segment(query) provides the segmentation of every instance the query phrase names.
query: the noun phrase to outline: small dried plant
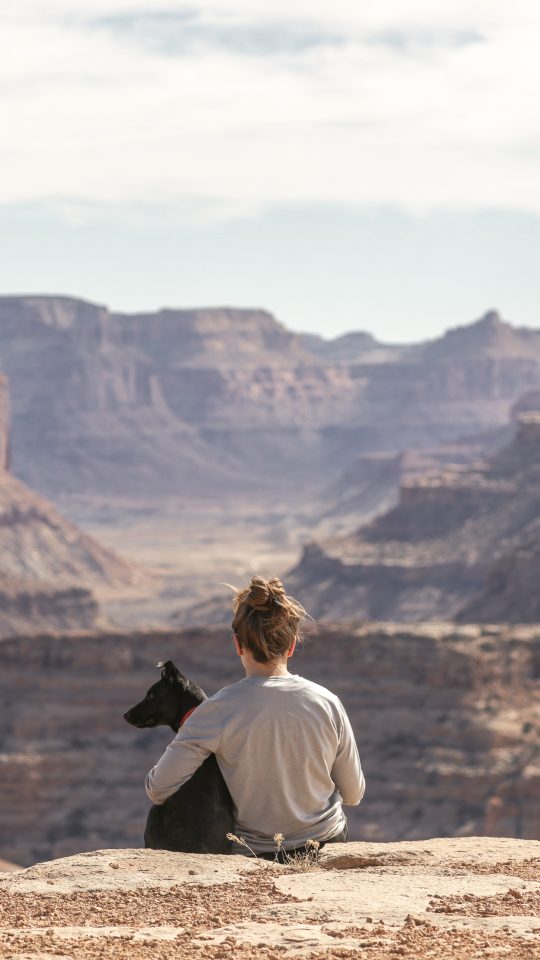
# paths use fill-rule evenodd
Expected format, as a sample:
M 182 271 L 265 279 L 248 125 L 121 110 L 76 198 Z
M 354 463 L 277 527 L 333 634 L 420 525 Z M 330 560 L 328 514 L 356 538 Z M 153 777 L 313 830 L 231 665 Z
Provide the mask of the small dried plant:
M 227 833 L 226 838 L 244 847 L 249 851 L 251 855 L 257 859 L 257 855 L 249 845 L 245 839 L 236 835 L 232 833 Z
M 292 869 L 299 871 L 306 871 L 311 870 L 318 865 L 318 855 L 320 844 L 317 840 L 307 839 L 304 851 L 288 853 L 283 850 L 283 862 Z
M 307 839 L 303 852 L 294 852 L 288 853 L 283 847 L 283 843 L 286 837 L 281 833 L 276 833 L 273 837 L 276 847 L 274 858 L 275 863 L 281 863 L 294 869 L 300 871 L 313 869 L 317 864 L 320 844 L 317 840 Z M 240 837 L 232 833 L 226 833 L 228 839 L 247 849 L 254 858 L 258 859 L 258 855 L 247 842 L 244 837 Z

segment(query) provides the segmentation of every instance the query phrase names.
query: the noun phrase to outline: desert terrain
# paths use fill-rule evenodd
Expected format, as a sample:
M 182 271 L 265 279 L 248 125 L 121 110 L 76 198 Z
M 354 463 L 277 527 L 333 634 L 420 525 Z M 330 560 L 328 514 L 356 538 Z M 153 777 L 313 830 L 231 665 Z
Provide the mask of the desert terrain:
M 328 845 L 314 864 L 279 865 L 239 856 L 192 855 L 135 849 L 102 850 L 41 864 L 0 877 L 0 950 L 3 957 L 63 956 L 79 960 L 98 958 L 206 958 L 217 960 L 231 955 L 240 960 L 289 956 L 307 960 L 350 960 L 361 958 L 428 960 L 473 960 L 505 956 L 517 960 L 536 960 L 540 946 L 540 844 L 507 839 L 450 839 L 403 843 L 356 843 Z
M 330 340 L 294 333 L 266 311 L 225 309 L 162 310 L 152 314 L 120 314 L 74 297 L 0 297 L 0 367 L 8 377 L 11 399 L 10 472 L 52 500 L 63 517 L 130 562 L 143 565 L 156 579 L 131 591 L 104 577 L 92 587 L 105 615 L 124 627 L 153 623 L 224 622 L 229 612 L 219 605 L 222 581 L 234 582 L 252 572 L 283 574 L 295 568 L 291 583 L 302 591 L 313 616 L 413 620 L 453 617 L 488 584 L 489 572 L 482 562 L 469 562 L 479 537 L 485 551 L 490 549 L 480 523 L 459 546 L 444 531 L 424 530 L 426 543 L 416 542 L 425 526 L 424 514 L 447 516 L 447 502 L 460 500 L 458 521 L 467 520 L 467 509 L 503 498 L 527 485 L 531 510 L 534 469 L 524 476 L 519 459 L 505 472 L 495 453 L 512 443 L 518 416 L 534 416 L 540 405 L 540 333 L 512 325 L 493 310 L 469 325 L 457 326 L 436 340 L 410 345 L 382 344 L 363 331 Z M 385 598 L 387 578 L 398 583 L 399 602 L 386 607 L 363 581 L 375 578 Z M 334 561 L 338 567 L 330 604 L 317 583 Z M 358 587 L 344 607 L 339 585 L 353 569 Z M 422 584 L 415 594 L 409 583 L 416 569 Z M 364 537 L 356 533 L 387 513 Z M 399 588 L 401 569 L 407 583 Z
M 219 308 L 124 315 L 73 297 L 0 297 L 0 692 L 4 708 L 0 720 L 0 956 L 149 956 L 254 956 L 464 958 L 504 955 L 531 960 L 539 955 L 540 625 L 540 332 L 512 325 L 494 310 L 429 342 L 384 345 L 362 330 L 334 340 L 294 333 L 266 311 Z M 230 584 L 243 584 L 255 573 L 280 576 L 311 613 L 293 670 L 335 690 L 347 708 L 357 736 L 368 788 L 361 806 L 350 810 L 351 844 L 322 851 L 319 863 L 282 867 L 239 858 L 185 857 L 140 850 L 148 807 L 142 781 L 173 733 L 130 728 L 121 717 L 156 679 L 155 663 L 169 657 L 209 694 L 240 677 L 230 638 Z M 256 891 L 257 905 L 246 918 L 245 901 Z

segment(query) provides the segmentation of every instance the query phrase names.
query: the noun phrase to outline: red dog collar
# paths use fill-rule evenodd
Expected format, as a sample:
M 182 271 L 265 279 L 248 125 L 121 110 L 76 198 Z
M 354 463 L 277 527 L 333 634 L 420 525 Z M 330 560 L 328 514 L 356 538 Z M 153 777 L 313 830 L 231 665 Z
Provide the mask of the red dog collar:
M 196 707 L 195 705 L 194 707 L 188 710 L 182 717 L 179 724 L 179 728 L 181 728 L 190 715 L 195 711 Z

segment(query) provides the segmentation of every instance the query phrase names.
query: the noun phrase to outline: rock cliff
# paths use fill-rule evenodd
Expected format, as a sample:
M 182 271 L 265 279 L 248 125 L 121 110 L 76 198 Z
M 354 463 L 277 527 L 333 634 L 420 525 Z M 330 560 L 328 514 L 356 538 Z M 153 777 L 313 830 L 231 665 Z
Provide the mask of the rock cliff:
M 299 594 L 312 615 L 329 619 L 353 618 L 411 620 L 455 618 L 465 620 L 532 622 L 538 619 L 538 603 L 527 594 L 535 579 L 540 503 L 540 415 L 533 413 L 518 414 L 515 436 L 511 443 L 482 462 L 442 470 L 403 480 L 398 505 L 352 535 L 307 544 L 299 564 L 286 578 L 290 590 Z
M 206 309 L 194 310 L 163 309 L 155 313 L 125 315 L 70 297 L 0 297 L 0 362 L 13 383 L 14 469 L 25 481 L 49 495 L 85 493 L 159 498 L 165 494 L 203 495 L 251 490 L 296 490 L 301 482 L 312 492 L 337 479 L 359 453 L 398 453 L 408 447 L 424 449 L 505 424 L 513 404 L 523 392 L 540 389 L 540 333 L 511 327 L 492 312 L 476 324 L 452 331 L 438 341 L 410 346 L 383 346 L 361 332 L 332 340 L 293 334 L 263 310 Z
M 97 623 L 98 605 L 89 588 L 93 585 L 133 584 L 144 579 L 145 574 L 136 565 L 124 560 L 64 519 L 46 499 L 30 490 L 8 472 L 10 439 L 9 432 L 9 393 L 6 376 L 0 376 L 0 635 L 27 634 L 49 629 L 63 629 L 90 628 Z
M 75 960 L 102 958 L 138 960 L 220 960 L 231 955 L 237 960 L 277 960 L 285 955 L 312 960 L 356 960 L 360 958 L 428 960 L 471 960 L 499 956 L 520 960 L 536 960 L 540 946 L 540 844 L 513 840 L 472 838 L 455 840 L 436 839 L 413 843 L 356 843 L 328 845 L 311 865 L 279 865 L 238 856 L 189 855 L 139 849 L 103 850 L 37 865 L 0 878 L 0 950 L 4 956 L 30 958 L 58 955 Z
M 35 493 L 7 472 L 0 472 L 0 577 L 24 578 L 28 583 L 59 582 L 66 584 L 94 584 L 98 583 L 123 584 L 135 583 L 145 577 L 143 570 L 104 547 L 92 537 L 85 534 L 73 524 L 63 518 L 45 498 Z
M 499 835 L 540 839 L 540 822 L 537 799 L 540 787 L 540 639 L 537 628 L 483 628 L 475 626 L 371 624 L 360 626 L 323 627 L 295 657 L 292 669 L 334 690 L 345 704 L 357 736 L 367 783 L 366 796 L 358 808 L 348 808 L 352 838 L 370 840 L 420 839 L 432 836 Z M 2 790 L 0 857 L 23 864 L 100 847 L 141 846 L 148 805 L 143 785 L 144 777 L 172 737 L 170 730 L 134 730 L 123 719 L 123 712 L 139 700 L 157 675 L 154 664 L 169 657 L 209 693 L 240 678 L 228 631 L 215 629 L 168 632 L 86 633 L 0 641 L 1 675 L 0 759 Z

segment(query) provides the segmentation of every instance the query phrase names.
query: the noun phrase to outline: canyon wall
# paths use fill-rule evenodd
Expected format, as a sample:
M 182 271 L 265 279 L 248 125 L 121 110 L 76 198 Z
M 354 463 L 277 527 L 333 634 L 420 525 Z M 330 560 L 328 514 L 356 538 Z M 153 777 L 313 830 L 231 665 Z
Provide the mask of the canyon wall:
M 403 479 L 398 505 L 352 534 L 308 543 L 297 566 L 286 576 L 288 588 L 300 596 L 312 616 L 335 620 L 356 618 L 417 621 L 427 619 L 536 622 L 540 613 L 536 597 L 540 504 L 540 414 L 531 412 L 518 414 L 513 441 L 484 460 L 468 465 L 458 465 Z
M 540 785 L 540 632 L 534 627 L 515 628 L 441 625 L 323 625 L 294 659 L 291 669 L 336 691 L 347 708 L 356 733 L 367 781 L 366 796 L 358 808 L 348 808 L 352 839 L 391 840 L 460 835 L 492 835 L 540 839 L 538 796 Z M 135 730 L 123 720 L 123 712 L 140 700 L 157 677 L 156 662 L 169 658 L 210 693 L 241 676 L 228 631 L 195 629 L 182 631 L 140 631 L 131 635 L 91 632 L 0 641 L 1 673 L 0 761 L 2 789 L 0 857 L 23 864 L 95 848 L 141 846 L 148 805 L 143 785 L 145 773 L 157 760 L 173 735 L 168 729 Z
M 98 621 L 98 605 L 90 587 L 97 585 L 135 585 L 145 579 L 145 573 L 134 564 L 121 558 L 63 518 L 45 498 L 35 493 L 9 473 L 10 428 L 9 423 L 9 390 L 7 378 L 0 374 L 0 637 L 44 631 L 95 627 Z
M 264 310 L 207 309 L 193 310 L 164 309 L 154 313 L 125 315 L 110 312 L 106 307 L 67 297 L 0 297 L 0 363 L 12 383 L 14 471 L 35 488 L 55 497 L 65 492 L 160 498 L 163 494 L 202 495 L 264 489 L 294 491 L 302 484 L 311 492 L 337 480 L 360 453 L 398 453 L 407 448 L 425 449 L 500 427 L 508 421 L 510 409 L 523 393 L 540 389 L 540 332 L 514 328 L 492 311 L 475 324 L 452 331 L 438 340 L 416 345 L 382 345 L 361 332 L 330 340 L 292 333 Z

